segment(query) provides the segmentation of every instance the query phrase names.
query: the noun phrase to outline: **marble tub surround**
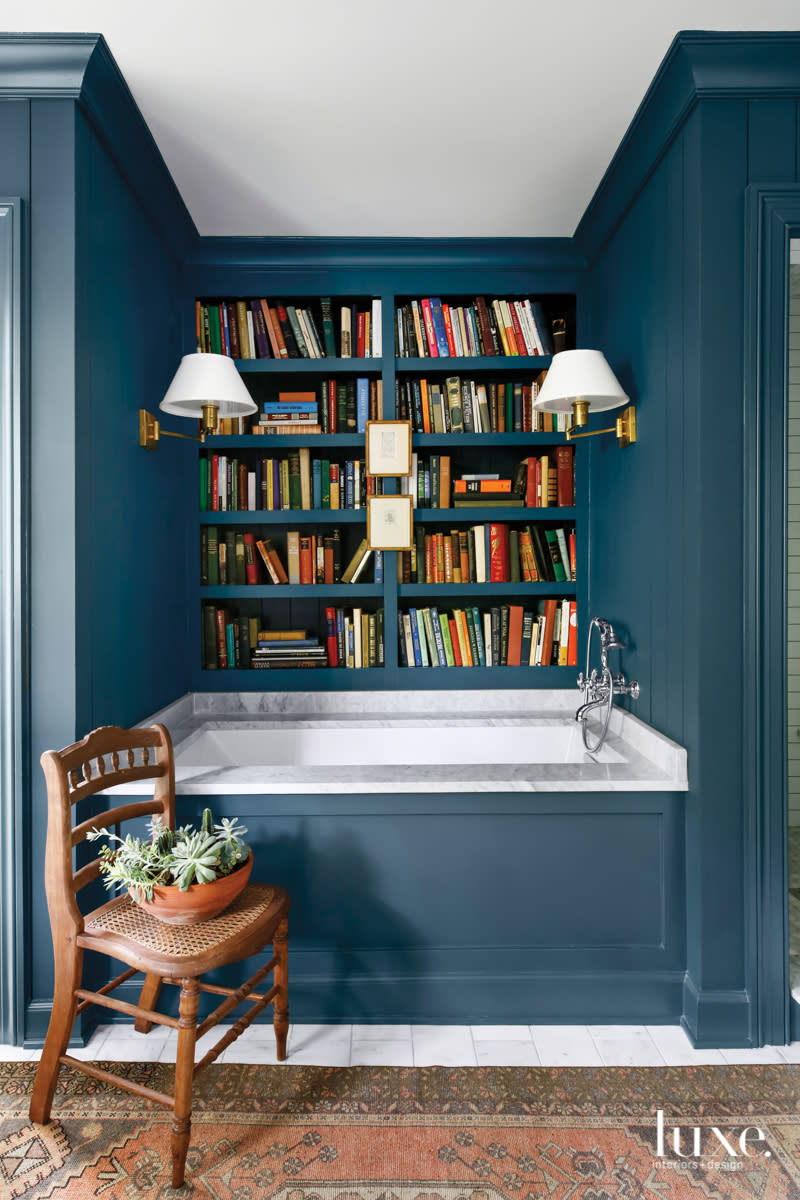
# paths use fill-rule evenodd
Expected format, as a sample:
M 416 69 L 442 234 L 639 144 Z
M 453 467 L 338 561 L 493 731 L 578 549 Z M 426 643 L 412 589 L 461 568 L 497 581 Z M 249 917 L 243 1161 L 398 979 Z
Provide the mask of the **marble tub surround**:
M 620 708 L 614 712 L 606 745 L 596 757 L 584 752 L 574 715 L 580 695 L 576 689 L 545 691 L 440 692 L 421 696 L 419 692 L 361 693 L 193 693 L 142 722 L 162 721 L 172 733 L 176 758 L 176 790 L 178 794 L 289 794 L 467 792 L 681 791 L 687 788 L 686 751 Z M 341 741 L 341 761 L 293 762 L 289 743 L 313 744 L 313 730 L 321 732 L 320 743 Z M 469 757 L 484 756 L 470 745 L 469 729 L 482 730 L 486 758 L 503 757 L 499 747 L 506 740 L 516 761 L 459 762 L 458 746 L 469 747 Z M 402 731 L 382 738 L 395 761 L 359 763 L 359 747 L 380 741 L 379 730 Z M 441 763 L 430 753 L 430 740 L 440 738 L 444 747 Z M 286 742 L 286 757 L 275 759 L 275 743 Z M 498 730 L 496 756 L 485 730 Z M 530 730 L 531 762 L 523 749 Z M 276 739 L 274 733 L 292 730 L 290 738 Z M 296 736 L 301 731 L 312 731 L 311 739 Z M 420 754 L 415 754 L 415 730 Z M 213 746 L 221 748 L 216 761 Z M 340 739 L 329 735 L 340 729 Z

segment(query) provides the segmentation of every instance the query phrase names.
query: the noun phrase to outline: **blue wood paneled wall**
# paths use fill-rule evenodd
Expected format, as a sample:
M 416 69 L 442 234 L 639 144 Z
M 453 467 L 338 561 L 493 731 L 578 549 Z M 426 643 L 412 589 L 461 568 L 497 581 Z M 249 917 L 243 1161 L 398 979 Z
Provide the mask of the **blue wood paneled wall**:
M 759 1041 L 751 1002 L 757 982 L 752 927 L 755 846 L 745 843 L 750 797 L 743 785 L 743 750 L 752 731 L 745 727 L 743 681 L 749 634 L 743 623 L 743 580 L 758 565 L 743 562 L 744 457 L 755 432 L 744 423 L 745 187 L 754 182 L 797 182 L 800 75 L 800 40 L 759 37 L 745 71 L 746 37 L 717 37 L 710 46 L 688 35 L 676 45 L 661 75 L 662 95 L 653 99 L 661 121 L 670 103 L 682 118 L 661 133 L 646 170 L 647 116 L 632 131 L 604 181 L 617 202 L 612 215 L 602 191 L 578 230 L 578 240 L 588 257 L 587 321 L 591 343 L 602 347 L 639 406 L 640 439 L 633 454 L 595 445 L 591 465 L 592 596 L 595 607 L 631 629 L 623 668 L 643 683 L 641 700 L 631 709 L 688 748 L 690 788 L 686 806 L 687 973 L 684 990 L 684 1023 L 699 1045 Z M 723 70 L 708 95 L 701 94 L 713 43 L 723 48 Z M 680 105 L 679 67 L 693 72 L 694 103 Z M 626 149 L 639 170 L 627 176 Z
M 622 1014 L 616 993 L 603 992 L 606 1015 L 677 1017 L 671 997 L 683 971 L 683 1021 L 703 1044 L 745 1044 L 759 1036 L 750 1019 L 755 950 L 748 932 L 752 903 L 742 782 L 742 479 L 748 432 L 743 426 L 744 188 L 752 182 L 797 180 L 800 41 L 796 35 L 681 35 L 674 44 L 572 242 L 533 242 L 537 277 L 570 282 L 578 293 L 584 343 L 600 346 L 639 406 L 641 440 L 628 452 L 606 443 L 591 446 L 590 603 L 629 633 L 623 667 L 643 683 L 636 712 L 689 747 L 691 788 L 685 807 L 667 798 L 659 822 L 681 820 L 683 836 L 659 841 L 652 820 L 629 823 L 630 849 L 662 872 L 671 933 L 661 957 L 637 964 L 663 973 L 660 987 Z M 186 596 L 185 533 L 193 530 L 192 455 L 166 444 L 149 457 L 136 446 L 135 409 L 156 406 L 180 350 L 180 314 L 202 278 L 203 290 L 238 291 L 247 274 L 317 280 L 327 252 L 305 240 L 199 239 L 104 42 L 84 37 L 41 40 L 6 35 L 0 41 L 0 193 L 23 196 L 30 213 L 32 488 L 32 835 L 25 870 L 32 897 L 26 936 L 32 949 L 25 984 L 30 1039 L 41 1037 L 48 1013 L 51 967 L 41 880 L 45 815 L 37 754 L 107 720 L 130 723 L 187 690 L 189 652 L 180 615 Z M 531 271 L 512 243 L 417 245 L 410 261 L 395 242 L 329 246 L 329 266 L 354 286 L 367 275 L 400 292 L 480 271 L 486 286 Z M 339 845 L 325 820 L 282 815 L 287 860 L 300 892 L 309 876 L 303 848 L 321 865 Z M 360 825 L 370 858 L 363 869 L 365 911 L 375 896 L 366 883 L 378 862 L 385 914 L 396 900 L 385 838 Z M 461 1008 L 427 976 L 424 954 L 413 966 L 421 974 L 419 1014 L 473 1020 L 482 1009 Z M 526 946 L 540 945 L 550 929 L 564 938 L 586 918 L 579 892 L 559 896 L 558 930 L 542 915 Z M 584 837 L 597 821 L 579 806 L 548 834 L 550 849 Z M 329 942 L 309 951 L 309 978 L 329 968 L 330 952 L 345 945 L 347 930 L 329 928 Z M 487 835 L 475 814 L 458 826 L 458 854 L 474 856 Z M 648 938 L 657 919 L 654 897 L 633 873 L 628 911 L 648 914 Z M 586 951 L 570 964 L 599 989 L 612 964 Z M 585 876 L 600 890 L 621 853 L 613 838 Z M 348 946 L 348 970 L 383 931 L 365 924 L 362 945 Z M 433 927 L 446 934 L 452 913 L 432 892 Z M 549 947 L 551 997 L 560 997 L 557 948 Z M 446 836 L 431 813 L 430 844 L 445 854 Z M 612 891 L 602 903 L 610 931 L 619 918 Z M 546 860 L 538 865 L 547 895 L 559 892 Z M 393 844 L 403 832 L 388 810 L 382 819 Z M 464 970 L 478 948 L 463 945 L 456 957 Z M 386 964 L 364 960 L 377 979 Z

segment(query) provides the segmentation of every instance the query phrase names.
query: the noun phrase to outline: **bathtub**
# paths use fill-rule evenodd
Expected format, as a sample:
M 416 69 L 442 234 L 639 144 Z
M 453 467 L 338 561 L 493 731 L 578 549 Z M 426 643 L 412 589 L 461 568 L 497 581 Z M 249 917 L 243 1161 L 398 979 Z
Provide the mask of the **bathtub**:
M 177 794 L 307 793 L 394 791 L 410 792 L 564 790 L 687 790 L 686 752 L 621 708 L 614 713 L 608 738 L 598 754 L 587 753 L 574 717 L 578 692 L 531 693 L 510 691 L 481 694 L 444 692 L 424 697 L 425 712 L 418 693 L 194 694 L 147 719 L 163 721 L 171 731 L 175 747 Z
M 678 1020 L 686 966 L 684 861 L 687 758 L 685 750 L 622 709 L 613 714 L 608 740 L 596 756 L 585 752 L 574 717 L 579 691 L 546 691 L 346 693 L 193 693 L 152 716 L 170 729 L 176 750 L 176 822 L 197 822 L 207 805 L 216 816 L 242 820 L 255 855 L 254 877 L 284 885 L 293 899 L 290 923 L 292 1019 L 303 1022 L 458 1023 L 527 1024 L 533 1022 L 663 1023 Z M 140 783 L 128 789 L 145 794 L 150 786 Z

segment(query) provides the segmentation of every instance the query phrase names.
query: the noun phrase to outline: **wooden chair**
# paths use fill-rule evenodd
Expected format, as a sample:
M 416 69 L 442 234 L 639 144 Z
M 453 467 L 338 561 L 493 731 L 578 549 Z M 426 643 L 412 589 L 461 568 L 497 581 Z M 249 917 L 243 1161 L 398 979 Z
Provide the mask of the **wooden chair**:
M 48 1123 L 60 1067 L 64 1064 L 97 1080 L 114 1084 L 174 1110 L 171 1138 L 173 1188 L 183 1185 L 190 1132 L 193 1075 L 217 1058 L 270 1002 L 273 1006 L 278 1060 L 285 1060 L 289 1018 L 287 964 L 289 895 L 281 888 L 250 882 L 229 908 L 215 918 L 192 926 L 172 926 L 156 920 L 123 895 L 84 916 L 77 907 L 76 892 L 100 875 L 98 858 L 73 873 L 72 852 L 92 827 L 108 828 L 128 819 L 160 814 L 166 826 L 175 828 L 174 769 L 171 736 L 162 725 L 135 730 L 104 726 L 61 752 L 47 751 L 41 757 L 48 787 L 48 822 L 46 856 L 46 890 L 54 945 L 55 989 L 50 1023 L 32 1094 L 30 1113 L 32 1121 Z M 146 1034 L 155 1022 L 178 1030 L 174 1096 L 158 1092 L 71 1057 L 66 1052 L 76 1015 L 93 1003 L 135 1017 L 135 1029 Z M 153 799 L 123 805 L 95 815 L 72 827 L 72 805 L 115 785 L 144 779 L 155 779 Z M 236 990 L 202 983 L 199 978 L 212 969 L 250 957 L 271 943 L 274 952 L 270 960 Z M 127 963 L 129 969 L 95 992 L 81 987 L 83 956 L 88 949 Z M 253 1004 L 198 1064 L 194 1064 L 195 1042 L 247 999 Z M 178 1019 L 153 1011 L 163 982 L 181 987 Z M 109 995 L 121 984 L 141 971 L 145 977 L 137 1005 Z M 225 997 L 216 1009 L 197 1025 L 199 991 Z M 274 971 L 272 988 L 262 994 L 254 990 L 270 971 Z

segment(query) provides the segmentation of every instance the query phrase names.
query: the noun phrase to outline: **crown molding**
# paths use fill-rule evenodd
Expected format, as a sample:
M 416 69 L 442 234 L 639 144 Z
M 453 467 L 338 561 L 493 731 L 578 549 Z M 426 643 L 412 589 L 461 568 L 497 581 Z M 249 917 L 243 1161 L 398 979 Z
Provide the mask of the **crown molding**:
M 25 34 L 1 33 L 0 38 L 0 99 L 74 100 L 154 225 L 178 257 L 186 256 L 199 235 L 151 133 L 104 38 L 98 34 Z
M 685 31 L 677 34 L 575 231 L 577 246 L 590 262 L 598 255 L 697 105 L 704 100 L 800 97 L 800 32 L 715 32 Z
M 313 270 L 327 267 L 386 269 L 419 268 L 474 269 L 477 261 L 483 267 L 561 270 L 580 270 L 586 265 L 572 238 L 504 238 L 308 237 L 200 237 L 187 261 L 187 267 L 222 265 L 240 268 Z

